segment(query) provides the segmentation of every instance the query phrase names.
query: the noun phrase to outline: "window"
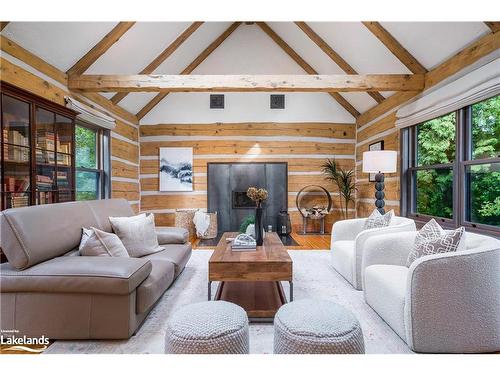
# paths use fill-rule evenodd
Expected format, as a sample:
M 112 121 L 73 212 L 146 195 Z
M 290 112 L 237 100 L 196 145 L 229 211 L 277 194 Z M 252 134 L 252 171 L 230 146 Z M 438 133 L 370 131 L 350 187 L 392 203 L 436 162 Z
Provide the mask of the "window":
M 402 130 L 402 164 L 403 168 L 401 182 L 402 212 L 418 221 L 424 222 L 434 216 L 446 226 L 453 227 L 462 225 L 482 231 L 496 234 L 500 233 L 500 95 L 461 109 L 457 111 Z
M 109 132 L 98 128 L 91 127 L 87 125 L 77 124 L 75 132 L 76 146 L 76 200 L 88 200 L 101 199 L 109 197 L 109 164 Z

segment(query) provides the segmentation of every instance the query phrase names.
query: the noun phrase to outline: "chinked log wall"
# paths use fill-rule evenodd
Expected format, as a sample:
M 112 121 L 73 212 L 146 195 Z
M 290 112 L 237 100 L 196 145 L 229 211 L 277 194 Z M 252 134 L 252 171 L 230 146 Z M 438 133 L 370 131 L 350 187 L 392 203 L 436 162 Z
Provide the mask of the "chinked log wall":
M 368 174 L 362 172 L 362 158 L 363 152 L 368 151 L 370 144 L 384 140 L 384 149 L 397 151 L 399 153 L 400 146 L 399 135 L 399 130 L 395 128 L 395 124 L 396 116 L 394 112 L 374 122 L 360 127 L 357 130 L 356 155 L 356 176 L 358 191 L 357 190 L 356 209 L 357 217 L 366 217 L 374 210 L 374 182 L 369 182 L 368 178 Z M 396 214 L 400 214 L 400 187 L 399 172 L 391 174 L 385 174 L 385 191 L 386 212 L 393 208 Z M 399 157 L 398 159 L 398 172 L 399 170 Z
M 117 112 L 106 111 L 108 115 L 113 116 L 116 121 L 116 126 L 111 135 L 112 198 L 126 198 L 131 204 L 135 211 L 139 211 L 140 194 L 139 189 L 139 160 L 138 125 L 131 122 L 129 116 L 118 107 L 113 107 Z M 56 75 L 49 81 L 43 74 L 35 70 L 28 71 L 22 67 L 15 64 L 7 56 L 0 58 L 1 80 L 61 105 L 65 105 L 64 96 L 72 96 L 79 100 L 91 105 L 98 104 L 108 100 L 103 97 L 91 95 L 97 101 L 90 101 L 84 98 L 70 94 L 66 87 L 59 83 Z M 20 47 L 14 44 L 2 43 L 2 50 L 22 60 L 27 64 L 33 66 L 33 59 L 29 59 L 25 52 L 19 49 Z M 48 72 L 47 66 L 43 65 L 40 69 Z M 9 50 L 5 51 L 8 46 Z
M 321 165 L 328 158 L 335 158 L 342 167 L 353 169 L 355 165 L 354 157 L 355 147 L 355 124 L 319 123 L 219 123 L 215 124 L 170 124 L 140 125 L 140 154 L 141 210 L 155 213 L 157 225 L 164 226 L 174 225 L 175 209 L 207 208 L 207 162 L 254 162 L 275 161 L 288 162 L 288 206 L 295 231 L 302 225 L 301 217 L 295 206 L 296 193 L 303 187 L 310 184 L 325 186 L 331 192 L 334 203 L 334 211 L 327 218 L 328 231 L 333 222 L 342 218 L 337 191 L 333 184 L 326 181 L 321 173 Z M 159 147 L 193 147 L 194 161 L 194 183 L 193 192 L 158 192 Z M 349 216 L 354 217 L 354 204 L 350 209 Z

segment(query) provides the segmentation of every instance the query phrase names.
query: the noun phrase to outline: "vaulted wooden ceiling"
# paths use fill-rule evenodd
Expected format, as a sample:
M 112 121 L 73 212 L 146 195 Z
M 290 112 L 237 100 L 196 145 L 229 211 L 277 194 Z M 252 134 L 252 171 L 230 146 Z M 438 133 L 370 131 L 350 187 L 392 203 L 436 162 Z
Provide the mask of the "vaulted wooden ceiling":
M 157 109 L 157 105 L 172 91 L 199 91 L 201 83 L 195 77 L 183 79 L 184 90 L 180 90 L 171 81 L 155 81 L 153 85 L 145 75 L 240 75 L 245 75 L 249 85 L 262 85 L 259 75 L 312 75 L 316 77 L 303 77 L 301 90 L 289 91 L 326 91 L 339 106 L 339 110 L 344 110 L 356 118 L 374 106 L 381 105 L 395 92 L 389 90 L 406 91 L 423 89 L 423 75 L 477 39 L 489 33 L 498 31 L 498 22 L 433 23 L 323 22 L 233 22 L 153 22 L 85 23 L 14 22 L 1 24 L 2 34 L 70 76 L 77 78 L 81 75 L 120 75 L 122 79 L 119 84 L 108 79 L 104 95 L 139 118 Z M 350 82 L 353 90 L 361 89 L 367 92 L 345 92 L 330 75 L 353 75 L 349 81 L 357 81 L 357 87 Z M 123 80 L 124 76 L 138 75 L 139 79 L 148 79 L 149 90 L 137 89 L 137 81 Z M 288 86 L 276 80 L 261 88 L 287 91 Z M 319 74 L 331 79 L 324 79 L 322 89 L 308 90 Z M 396 77 L 388 84 L 380 80 L 383 74 L 397 74 L 401 87 L 395 84 Z M 90 83 L 80 80 L 81 88 Z M 248 91 L 240 87 L 229 91 Z M 126 91 L 158 91 L 144 93 Z M 91 91 L 99 91 L 98 86 L 94 86 Z M 219 85 L 219 92 L 226 86 Z M 112 88 L 121 92 L 109 92 Z

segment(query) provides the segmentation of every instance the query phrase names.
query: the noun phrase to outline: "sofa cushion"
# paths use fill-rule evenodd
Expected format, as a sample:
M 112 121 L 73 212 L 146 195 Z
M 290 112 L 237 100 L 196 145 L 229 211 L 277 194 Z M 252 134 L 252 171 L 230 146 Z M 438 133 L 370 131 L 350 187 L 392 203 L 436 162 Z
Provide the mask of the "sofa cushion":
M 0 244 L 10 264 L 17 269 L 23 269 L 64 254 L 78 246 L 81 238 L 81 227 L 96 226 L 96 221 L 92 211 L 85 202 L 69 202 L 55 204 L 25 207 L 4 210 L 0 216 L 1 226 Z
M 8 209 L 0 213 L 0 245 L 10 264 L 17 269 L 23 269 L 64 254 L 73 249 L 77 248 L 81 239 L 81 228 L 93 226 L 107 232 L 111 232 L 111 226 L 107 217 L 133 213 L 129 203 L 123 199 L 70 202 Z
M 0 292 L 20 292 L 27 293 L 31 292 L 54 293 L 88 293 L 118 295 L 130 294 L 141 283 L 148 277 L 152 268 L 151 262 L 145 259 L 101 257 L 62 256 L 39 264 L 22 271 L 16 270 L 8 263 L 2 264 L 0 270 Z
M 156 232 L 158 239 L 159 245 L 172 244 L 183 244 L 189 241 L 189 233 L 187 229 L 174 227 L 164 227 L 162 228 L 156 228 Z
M 99 229 L 106 232 L 113 232 L 112 227 L 109 218 L 110 216 L 117 217 L 124 217 L 133 216 L 134 212 L 129 202 L 124 199 L 107 199 L 103 200 L 86 201 L 88 207 L 92 210 L 96 223 L 94 226 Z
M 406 341 L 404 318 L 405 299 L 408 273 L 408 267 L 392 265 L 372 265 L 365 268 L 364 279 L 364 292 L 366 301 L 380 316 L 402 339 Z
M 137 289 L 136 310 L 137 314 L 143 313 L 149 310 L 156 302 L 172 283 L 175 277 L 175 265 L 170 261 L 162 259 L 151 259 L 152 269 L 149 275 Z
M 353 273 L 355 250 L 355 241 L 343 240 L 345 241 L 337 241 L 333 242 L 331 251 L 332 263 L 335 269 L 347 280 L 352 284 L 353 282 Z
M 163 248 L 159 246 L 158 240 L 155 229 L 154 216 L 153 214 L 148 215 L 144 214 L 128 217 L 109 217 L 113 230 L 121 240 L 127 251 L 131 257 L 139 257 L 154 253 L 162 250 Z
M 117 257 L 130 257 L 124 245 L 116 234 L 102 231 L 96 228 L 92 227 L 89 236 L 88 229 L 83 228 L 82 243 L 84 244 L 79 248 L 80 256 L 94 256 Z
M 192 248 L 190 242 L 182 245 L 163 245 L 164 250 L 153 254 L 148 255 L 142 258 L 151 260 L 160 259 L 167 260 L 171 262 L 175 265 L 175 278 L 182 272 L 190 257 L 192 253 Z

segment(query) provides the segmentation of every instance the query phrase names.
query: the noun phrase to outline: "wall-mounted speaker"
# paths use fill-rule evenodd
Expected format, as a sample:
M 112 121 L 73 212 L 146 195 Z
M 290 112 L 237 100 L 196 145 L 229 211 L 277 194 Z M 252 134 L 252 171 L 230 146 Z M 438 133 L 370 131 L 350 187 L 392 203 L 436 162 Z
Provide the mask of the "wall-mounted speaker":
M 283 94 L 271 94 L 270 97 L 270 108 L 273 109 L 284 109 L 285 107 L 285 95 Z
M 210 97 L 210 109 L 224 109 L 224 94 L 211 94 Z

